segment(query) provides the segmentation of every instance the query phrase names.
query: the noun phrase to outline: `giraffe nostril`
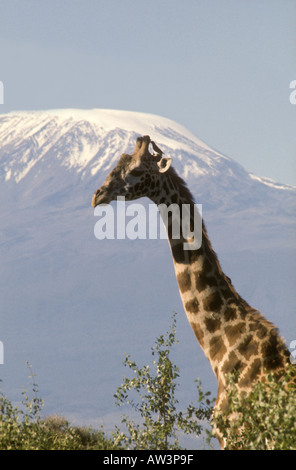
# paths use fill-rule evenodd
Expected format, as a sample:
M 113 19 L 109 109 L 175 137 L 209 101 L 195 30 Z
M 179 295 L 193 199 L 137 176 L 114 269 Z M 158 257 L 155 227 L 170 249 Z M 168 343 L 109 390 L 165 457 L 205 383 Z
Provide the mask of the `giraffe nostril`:
M 99 188 L 93 195 L 92 201 L 91 205 L 94 207 L 96 207 L 97 204 L 98 206 L 98 199 L 100 195 L 102 192 L 101 188 Z
M 101 187 L 94 193 L 91 204 L 94 207 L 101 204 L 107 204 L 110 202 L 110 198 L 106 189 L 106 187 Z

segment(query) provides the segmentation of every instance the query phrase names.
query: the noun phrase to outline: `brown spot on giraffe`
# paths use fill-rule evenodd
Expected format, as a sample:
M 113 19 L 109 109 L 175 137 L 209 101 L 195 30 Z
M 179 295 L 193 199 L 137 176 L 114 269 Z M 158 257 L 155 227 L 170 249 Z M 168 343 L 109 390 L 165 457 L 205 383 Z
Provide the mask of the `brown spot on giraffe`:
M 257 321 L 253 322 L 250 322 L 249 327 L 249 331 L 256 335 L 259 339 L 263 339 L 266 335 L 268 330 L 267 329 L 264 325 L 261 324 Z
M 213 287 L 218 285 L 215 276 L 209 276 L 203 271 L 199 271 L 195 273 L 195 283 L 196 289 L 200 292 L 201 292 L 208 287 Z
M 200 249 L 195 249 L 197 250 L 192 250 L 188 251 L 187 255 L 188 257 L 188 264 L 193 265 L 202 257 L 202 253 Z
M 197 314 L 199 309 L 199 303 L 197 299 L 195 298 L 192 299 L 186 302 L 185 307 L 185 308 L 187 312 Z
M 187 267 L 183 272 L 177 275 L 177 280 L 179 287 L 179 288 L 182 293 L 186 292 L 191 289 L 191 279 L 189 271 Z
M 223 302 L 221 295 L 218 291 L 215 291 L 213 292 L 203 300 L 203 306 L 205 310 L 205 311 L 218 312 L 219 312 Z
M 244 356 L 248 361 L 252 356 L 257 356 L 259 347 L 259 343 L 254 339 L 253 335 L 249 335 L 245 337 L 244 337 L 242 341 L 238 346 L 238 350 L 242 356 Z
M 227 324 L 224 328 L 227 339 L 230 346 L 232 346 L 237 343 L 238 339 L 243 337 L 243 335 L 246 329 L 246 327 L 245 323 L 241 322 L 233 324 Z
M 237 318 L 237 313 L 235 308 L 231 307 L 227 307 L 224 314 L 224 318 L 226 322 L 234 320 Z
M 220 329 L 221 325 L 221 320 L 220 318 L 210 317 L 206 317 L 205 320 L 205 324 L 206 328 L 209 333 L 213 333 Z
M 247 369 L 246 367 L 246 371 L 239 380 L 239 386 L 243 388 L 248 387 L 261 375 L 262 369 L 262 362 L 260 358 L 255 358 L 249 363 Z
M 211 360 L 220 361 L 222 360 L 227 351 L 227 349 L 222 337 L 217 335 L 212 338 L 210 342 L 210 346 L 209 353 Z
M 190 324 L 196 337 L 198 340 L 202 348 L 204 347 L 204 332 L 203 328 L 201 328 L 200 324 L 197 322 L 190 322 Z
M 238 357 L 236 353 L 233 351 L 231 351 L 228 356 L 225 360 L 224 365 L 223 363 L 222 371 L 225 376 L 230 373 L 235 371 L 239 371 L 242 367 L 243 365 L 241 361 Z
M 182 242 L 171 246 L 172 254 L 175 262 L 178 263 L 183 263 L 185 260 L 185 256 Z
M 270 371 L 276 369 L 281 366 L 283 366 L 283 357 L 280 353 L 282 348 L 282 345 L 275 329 L 274 329 L 266 340 L 262 343 L 261 348 L 261 352 L 264 359 L 263 364 L 266 369 Z

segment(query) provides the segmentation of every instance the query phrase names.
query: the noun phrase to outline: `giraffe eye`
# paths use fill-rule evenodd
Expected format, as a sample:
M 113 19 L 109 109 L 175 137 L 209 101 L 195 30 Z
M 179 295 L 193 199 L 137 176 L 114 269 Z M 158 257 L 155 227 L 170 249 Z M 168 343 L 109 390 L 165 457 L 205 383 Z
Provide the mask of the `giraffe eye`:
M 142 171 L 138 169 L 133 169 L 130 173 L 131 176 L 140 176 L 142 173 Z

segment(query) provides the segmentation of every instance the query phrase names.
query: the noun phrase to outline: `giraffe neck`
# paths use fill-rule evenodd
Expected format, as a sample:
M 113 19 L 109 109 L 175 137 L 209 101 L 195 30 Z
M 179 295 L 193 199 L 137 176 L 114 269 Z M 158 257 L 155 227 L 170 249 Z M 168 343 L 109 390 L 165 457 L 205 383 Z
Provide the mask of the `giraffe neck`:
M 230 280 L 223 272 L 217 257 L 213 250 L 205 228 L 202 223 L 202 238 L 200 248 L 192 250 L 184 249 L 184 243 L 189 241 L 181 235 L 179 239 L 173 238 L 172 219 L 169 219 L 167 229 L 179 290 L 186 314 L 193 331 L 212 367 L 218 379 L 219 387 L 225 387 L 226 375 L 235 370 L 243 370 L 242 385 L 248 388 L 251 382 L 261 375 L 264 367 L 271 369 L 280 367 L 285 359 L 287 354 L 286 348 L 278 335 L 274 326 L 269 322 L 256 310 L 251 308 L 239 295 L 235 290 Z M 197 210 L 190 194 L 183 181 L 173 173 L 169 172 L 159 192 L 150 197 L 157 205 L 161 204 L 168 205 L 175 204 L 180 207 L 186 205 L 191 207 L 191 227 L 193 211 Z M 183 212 L 181 208 L 180 224 L 182 225 Z

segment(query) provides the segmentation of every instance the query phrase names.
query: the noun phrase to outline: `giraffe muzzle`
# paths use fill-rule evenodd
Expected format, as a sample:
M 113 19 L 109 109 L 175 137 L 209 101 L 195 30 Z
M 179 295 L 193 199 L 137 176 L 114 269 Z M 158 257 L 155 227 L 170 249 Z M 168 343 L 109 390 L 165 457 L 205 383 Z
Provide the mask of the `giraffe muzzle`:
M 95 207 L 101 204 L 107 204 L 110 202 L 110 198 L 108 197 L 106 192 L 103 189 L 99 188 L 94 194 L 93 196 L 91 205 L 94 207 Z

